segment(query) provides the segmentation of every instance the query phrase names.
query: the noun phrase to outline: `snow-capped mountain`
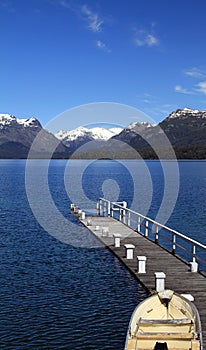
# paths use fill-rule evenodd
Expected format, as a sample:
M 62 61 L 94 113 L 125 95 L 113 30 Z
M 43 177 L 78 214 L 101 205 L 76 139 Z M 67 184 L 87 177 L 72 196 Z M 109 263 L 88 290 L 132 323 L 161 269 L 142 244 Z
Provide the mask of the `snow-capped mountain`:
M 193 145 L 200 146 L 206 146 L 206 111 L 199 110 L 195 110 L 188 108 L 178 109 L 170 114 L 168 117 L 159 124 L 160 126 L 168 137 L 173 146 L 189 146 Z
M 35 118 L 24 119 L 20 119 L 8 114 L 0 114 L 0 158 L 26 158 L 34 140 L 38 136 L 38 141 L 34 148 L 35 157 L 46 157 L 49 153 L 49 149 L 54 149 L 54 153 L 59 154 L 64 154 L 67 149 L 60 141 L 56 139 L 54 135 L 43 129 L 39 121 Z
M 126 128 L 128 130 L 134 130 L 132 131 L 136 130 L 137 132 L 145 129 L 149 127 L 151 127 L 155 125 L 148 122 L 133 122 L 129 124 Z
M 190 108 L 186 108 L 182 109 L 177 109 L 177 110 L 172 112 L 166 119 L 166 120 L 170 119 L 168 120 L 174 119 L 178 119 L 178 118 L 183 120 L 184 119 L 192 118 L 199 119 L 197 118 L 202 119 L 206 118 L 206 111 L 204 110 L 194 110 Z
M 145 131 L 147 129 L 152 128 L 155 126 L 147 122 L 132 122 L 127 126 L 117 135 L 113 137 L 114 139 L 129 143 L 131 140 L 131 139 Z
M 85 127 L 81 126 L 73 130 L 66 131 L 62 130 L 55 134 L 56 137 L 63 142 L 63 144 L 70 148 L 73 152 L 75 150 L 86 143 L 90 141 L 105 142 L 107 141 L 114 136 L 122 131 L 122 129 L 120 128 L 112 128 L 108 129 L 99 127 L 95 127 L 90 129 Z
M 41 125 L 39 121 L 35 118 L 24 119 L 20 119 L 8 114 L 0 114 L 0 128 L 1 130 L 4 129 L 9 126 L 15 127 L 22 126 L 25 128 L 29 127 L 32 128 L 41 128 Z
M 105 140 L 105 141 L 109 139 L 122 131 L 122 128 L 112 128 L 108 129 L 99 127 L 95 127 L 90 129 L 85 127 L 79 126 L 81 127 L 75 128 L 77 129 L 67 131 L 61 130 L 57 133 L 55 135 L 56 137 L 64 142 L 66 142 L 73 141 L 79 138 L 83 138 L 91 140 Z

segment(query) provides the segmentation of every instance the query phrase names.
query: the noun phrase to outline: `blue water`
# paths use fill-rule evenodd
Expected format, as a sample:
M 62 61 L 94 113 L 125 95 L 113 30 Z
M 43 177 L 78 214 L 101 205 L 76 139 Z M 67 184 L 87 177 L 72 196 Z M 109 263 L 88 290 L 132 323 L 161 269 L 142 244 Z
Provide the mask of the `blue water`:
M 137 211 L 145 211 L 155 218 L 164 193 L 164 182 L 163 173 L 159 162 L 148 162 L 147 167 L 151 175 L 152 188 L 151 203 L 149 209 L 142 199 L 147 195 L 148 187 L 144 187 L 144 177 L 139 177 L 137 185 L 134 181 L 133 173 L 139 169 L 135 162 L 101 161 L 51 161 L 48 170 L 48 184 L 52 199 L 59 212 L 67 219 L 72 231 L 67 230 L 67 235 L 79 236 L 75 245 L 67 244 L 48 233 L 37 221 L 30 207 L 25 188 L 25 160 L 0 160 L 0 224 L 0 281 L 1 285 L 0 302 L 0 349 L 73 349 L 106 349 L 110 350 L 123 349 L 127 327 L 133 309 L 137 303 L 145 298 L 147 294 L 137 283 L 120 262 L 106 249 L 95 242 L 70 213 L 70 203 L 74 201 L 81 206 L 91 208 L 100 196 L 110 195 L 112 199 L 125 200 L 133 206 L 135 186 L 138 187 Z M 179 162 L 180 176 L 180 192 L 173 212 L 168 221 L 168 225 L 206 244 L 206 205 L 205 201 L 206 191 L 206 162 Z M 38 207 L 44 211 L 47 205 L 42 187 L 38 173 L 42 174 L 46 166 L 44 161 L 34 161 L 37 172 L 33 187 L 39 198 Z M 57 232 L 60 226 L 56 225 L 55 217 L 51 215 L 48 208 L 46 215 L 49 223 L 55 225 Z

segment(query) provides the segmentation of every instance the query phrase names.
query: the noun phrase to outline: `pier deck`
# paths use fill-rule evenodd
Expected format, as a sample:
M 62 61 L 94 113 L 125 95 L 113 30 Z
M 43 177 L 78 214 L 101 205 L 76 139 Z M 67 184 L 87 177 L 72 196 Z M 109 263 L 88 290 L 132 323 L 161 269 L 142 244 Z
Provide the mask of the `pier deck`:
M 110 217 L 87 216 L 85 220 L 80 220 L 93 234 L 99 238 L 101 242 L 113 252 L 117 258 L 123 262 L 124 264 L 141 284 L 149 291 L 155 290 L 155 272 L 164 272 L 166 276 L 165 288 L 173 290 L 178 293 L 187 293 L 192 294 L 195 299 L 195 304 L 199 311 L 201 319 L 203 335 L 203 345 L 206 350 L 206 277 L 199 273 L 190 272 L 189 265 L 181 260 L 176 256 L 169 252 L 141 234 L 136 232 L 121 222 Z M 139 274 L 137 268 L 137 255 L 142 255 L 147 257 L 146 266 L 146 274 Z M 125 254 L 125 249 L 124 244 L 128 243 L 135 245 L 134 254 L 134 259 L 126 259 Z M 121 245 L 118 249 L 114 245 L 114 240 L 113 235 L 118 233 L 121 233 Z M 102 234 L 102 227 L 108 227 L 108 234 L 104 236 Z M 87 225 L 89 218 L 91 221 L 91 226 Z M 100 230 L 96 230 L 96 226 L 100 226 Z

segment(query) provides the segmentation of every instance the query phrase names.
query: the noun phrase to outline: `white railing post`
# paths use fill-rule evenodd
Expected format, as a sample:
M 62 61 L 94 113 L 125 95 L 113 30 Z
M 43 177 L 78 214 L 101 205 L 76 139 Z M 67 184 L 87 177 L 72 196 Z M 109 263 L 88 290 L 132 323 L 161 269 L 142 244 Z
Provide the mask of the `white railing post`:
M 158 244 L 159 234 L 159 229 L 158 225 L 156 225 L 155 232 L 155 243 Z
M 175 256 L 176 250 L 176 236 L 177 235 L 173 234 L 173 238 L 172 247 L 172 254 L 174 254 Z
M 97 216 L 100 216 L 100 199 L 96 204 L 96 208 Z
M 111 203 L 112 202 L 108 201 L 108 216 L 110 216 L 111 212 Z
M 113 219 L 114 213 L 113 209 L 113 205 L 112 203 L 111 210 L 111 215 Z
M 120 223 L 122 219 L 122 215 L 120 207 L 119 209 L 119 219 Z
M 141 219 L 139 215 L 138 217 L 137 230 L 139 232 L 141 232 Z
M 122 209 L 124 210 L 122 212 L 123 217 L 122 220 L 123 218 L 123 223 L 126 224 L 126 211 L 127 210 Z M 127 206 L 127 202 L 125 201 L 123 201 L 122 204 L 123 208 L 127 209 L 126 208 Z
M 149 224 L 148 220 L 146 220 L 145 227 L 145 236 L 148 237 L 148 230 Z
M 127 225 L 130 226 L 131 218 L 131 214 L 128 210 L 128 218 Z
M 193 259 L 191 263 L 190 261 L 190 271 L 193 272 L 198 272 L 198 263 L 196 261 L 196 247 L 197 246 L 193 245 Z
M 193 262 L 196 262 L 196 247 L 197 246 L 193 245 Z
M 102 201 L 103 200 L 99 199 L 99 214 L 101 217 L 102 213 Z

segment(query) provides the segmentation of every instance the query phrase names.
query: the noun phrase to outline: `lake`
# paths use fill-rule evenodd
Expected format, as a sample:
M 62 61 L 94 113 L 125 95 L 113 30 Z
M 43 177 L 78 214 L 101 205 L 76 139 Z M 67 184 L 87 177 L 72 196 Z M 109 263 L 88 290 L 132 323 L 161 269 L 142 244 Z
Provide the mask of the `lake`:
M 206 245 L 206 161 L 178 161 L 178 173 L 172 162 L 161 163 L 157 161 L 87 161 L 73 160 L 31 161 L 26 165 L 26 160 L 0 160 L 0 220 L 1 224 L 0 247 L 1 270 L 0 317 L 0 349 L 9 349 L 87 349 L 110 350 L 123 349 L 129 319 L 136 304 L 148 295 L 119 261 L 80 225 L 78 221 L 70 212 L 71 201 L 88 210 L 94 209 L 98 198 L 103 196 L 112 200 L 126 200 L 129 206 L 137 211 L 153 218 L 157 217 L 169 226 L 201 242 Z M 166 204 L 160 209 L 162 203 Z

